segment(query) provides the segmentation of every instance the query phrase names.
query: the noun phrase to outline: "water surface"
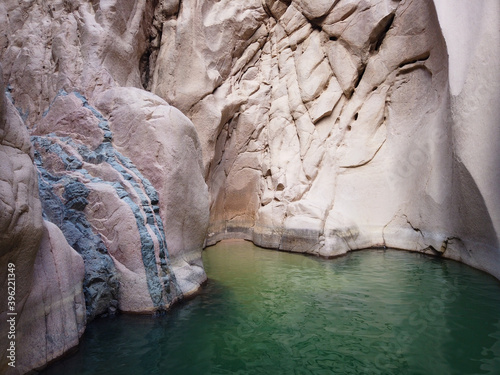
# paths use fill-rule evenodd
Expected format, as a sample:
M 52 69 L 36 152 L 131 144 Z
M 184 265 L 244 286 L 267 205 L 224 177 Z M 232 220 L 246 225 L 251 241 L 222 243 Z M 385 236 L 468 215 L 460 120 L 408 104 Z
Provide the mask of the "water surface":
M 390 250 L 373 250 L 350 253 L 344 257 L 330 260 L 257 248 L 249 242 L 222 242 L 206 250 L 203 257 L 209 281 L 199 296 L 159 318 L 140 316 L 121 316 L 110 319 L 99 319 L 91 323 L 83 337 L 78 353 L 48 368 L 43 374 L 97 374 L 101 375 L 174 374 L 190 375 L 221 374 L 500 374 L 500 283 L 493 277 L 456 262 L 405 252 Z

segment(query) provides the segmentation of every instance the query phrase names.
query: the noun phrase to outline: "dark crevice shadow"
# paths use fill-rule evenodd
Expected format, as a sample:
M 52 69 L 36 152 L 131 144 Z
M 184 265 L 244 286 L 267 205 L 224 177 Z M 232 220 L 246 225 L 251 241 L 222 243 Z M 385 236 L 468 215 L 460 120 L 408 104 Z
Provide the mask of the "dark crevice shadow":
M 473 177 L 467 168 L 461 161 L 456 159 L 454 163 L 454 184 L 453 189 L 452 204 L 456 209 L 457 216 L 455 229 L 463 240 L 471 240 L 489 245 L 499 249 L 498 237 L 490 215 L 482 194 Z

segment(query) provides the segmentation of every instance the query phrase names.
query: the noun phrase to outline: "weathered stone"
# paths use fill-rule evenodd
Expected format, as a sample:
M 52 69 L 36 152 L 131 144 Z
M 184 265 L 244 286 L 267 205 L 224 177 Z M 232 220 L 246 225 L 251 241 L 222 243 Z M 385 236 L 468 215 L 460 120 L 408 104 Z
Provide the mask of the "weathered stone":
M 64 191 L 63 196 L 66 200 L 65 206 L 69 209 L 73 209 L 83 211 L 88 203 L 87 199 L 89 191 L 82 182 L 74 181 L 69 183 L 64 186 Z
M 82 280 L 84 276 L 84 266 L 82 258 L 76 251 L 69 246 L 65 238 L 57 226 L 49 222 L 45 222 L 44 232 L 39 250 L 34 263 L 32 289 L 27 299 L 17 327 L 18 337 L 16 338 L 18 359 L 16 366 L 17 373 L 24 373 L 34 368 L 44 367 L 47 363 L 60 357 L 67 351 L 78 345 L 79 339 L 84 331 L 86 322 L 85 303 L 82 286 Z
M 206 278 L 201 265 L 201 250 L 206 234 L 209 212 L 207 187 L 203 177 L 203 167 L 201 163 L 201 149 L 195 129 L 191 122 L 175 108 L 170 106 L 158 96 L 134 88 L 118 88 L 107 91 L 97 98 L 96 104 L 109 118 L 109 125 L 113 131 L 115 148 L 142 166 L 140 170 L 156 189 L 158 193 L 160 217 L 165 224 L 165 238 L 175 273 L 176 268 L 193 269 L 193 273 L 187 279 L 177 278 L 183 294 L 192 294 Z
M 200 256 L 209 219 L 208 245 L 224 238 L 242 237 L 267 247 L 331 256 L 370 246 L 390 246 L 429 253 L 459 260 L 500 277 L 500 208 L 498 159 L 500 80 L 496 62 L 500 59 L 498 27 L 499 3 L 495 0 L 476 2 L 437 1 L 349 0 L 304 1 L 300 0 L 201 1 L 78 1 L 6 0 L 0 3 L 0 54 L 9 101 L 0 100 L 0 265 L 14 259 L 24 278 L 18 293 L 23 302 L 32 297 L 34 276 L 47 258 L 38 250 L 44 229 L 33 160 L 43 178 L 40 190 L 46 219 L 52 219 L 85 261 L 84 293 L 89 316 L 117 311 L 152 312 L 167 308 L 183 295 L 193 293 L 205 278 Z M 76 278 L 68 278 L 64 283 L 75 287 L 59 311 L 82 311 L 77 303 L 80 272 L 74 253 L 60 240 L 42 242 L 67 261 Z M 81 321 L 79 312 L 72 321 L 66 341 L 52 323 L 45 331 L 57 332 L 54 347 L 42 346 L 41 353 L 51 360 L 75 343 Z M 40 365 L 40 357 L 25 358 L 26 371 Z M 44 292 L 58 301 L 61 294 L 53 285 Z M 25 127 L 29 129 L 36 147 L 35 159 Z M 50 224 L 50 239 L 60 237 Z M 194 124 L 168 104 L 178 107 Z M 51 322 L 61 321 L 54 310 Z M 21 340 L 38 345 L 31 337 Z M 34 308 L 42 302 L 31 298 Z
M 106 247 L 99 236 L 94 233 L 83 211 L 88 203 L 87 198 L 90 192 L 83 183 L 64 176 L 60 177 L 50 174 L 43 166 L 43 159 L 37 151 L 37 160 L 38 168 L 41 178 L 39 182 L 39 191 L 45 217 L 60 228 L 70 246 L 80 254 L 85 262 L 85 272 L 83 286 L 87 316 L 89 320 L 99 315 L 107 313 L 109 308 L 118 298 L 118 283 L 115 266 L 107 253 Z M 65 204 L 56 192 L 58 186 L 63 188 L 62 198 L 66 200 Z M 34 147 L 38 146 L 37 139 Z
M 447 246 L 443 256 L 458 258 L 499 276 L 498 259 L 498 226 L 491 220 L 498 215 L 477 202 L 483 213 L 483 240 L 473 240 L 462 225 L 470 219 L 455 220 L 467 206 L 488 196 L 488 207 L 496 207 L 492 175 L 479 177 L 479 172 L 466 172 L 454 160 L 454 149 L 458 149 L 477 171 L 482 170 L 471 146 L 467 151 L 453 140 L 459 134 L 472 138 L 471 126 L 458 126 L 465 123 L 455 102 L 449 100 L 447 51 L 432 1 L 406 2 L 364 0 L 355 2 L 349 0 L 312 2 L 298 1 L 264 1 L 265 18 L 261 16 L 257 4 L 231 2 L 231 10 L 214 17 L 214 7 L 201 8 L 188 1 L 170 21 L 167 41 L 160 48 L 152 90 L 176 105 L 191 118 L 199 133 L 204 154 L 204 168 L 211 195 L 211 222 L 207 244 L 229 236 L 250 239 L 261 245 L 324 255 L 337 255 L 351 249 L 374 246 L 392 246 L 427 252 L 431 248 L 438 249 L 447 238 L 459 238 L 470 245 Z M 246 45 L 252 51 L 250 60 L 225 59 L 218 64 L 202 63 L 214 60 L 214 51 L 228 57 L 221 48 L 207 48 L 214 40 L 214 33 L 198 33 L 195 39 L 190 30 L 205 30 L 200 20 L 217 19 L 217 28 L 231 23 L 228 19 L 236 6 L 251 19 L 247 23 L 255 30 L 267 29 L 267 36 L 256 45 L 250 39 Z M 239 33 L 228 35 L 221 32 L 227 48 L 241 44 Z M 499 116 L 490 111 L 483 133 L 495 138 L 492 121 Z M 482 189 L 458 188 L 473 185 L 471 174 L 482 181 Z M 483 92 L 494 98 L 498 95 L 498 86 Z M 474 5 L 475 17 L 482 17 L 483 6 Z M 483 248 L 470 256 L 466 246 Z M 454 28 L 446 16 L 440 16 L 450 28 Z M 172 79 L 179 74 L 166 72 L 182 72 L 182 79 Z M 188 95 L 185 88 L 197 88 Z M 182 62 L 194 60 L 195 64 L 187 65 Z M 491 64 L 483 63 L 487 72 Z M 490 149 L 487 155 L 497 155 Z
M 161 170 L 148 172 L 153 166 L 169 162 L 171 171 L 195 170 L 189 163 L 199 170 L 199 174 L 178 176 L 170 181 L 178 183 L 184 178 L 192 193 L 195 208 L 201 213 L 209 200 L 196 192 L 207 187 L 202 177 L 199 160 L 195 157 L 197 140 L 193 127 L 181 113 L 168 114 L 169 123 L 157 123 L 150 134 L 144 133 L 137 138 L 138 148 L 128 154 L 139 161 L 156 136 L 170 127 L 178 132 L 178 139 L 171 137 L 172 143 L 151 154 L 152 159 L 144 162 L 148 167 L 143 169 L 152 180 L 147 179 L 131 160 L 117 150 L 125 142 L 130 135 L 129 125 L 136 126 L 154 111 L 163 122 L 162 112 L 171 108 L 159 98 L 148 93 L 142 102 L 143 90 L 125 89 L 122 93 L 127 97 L 125 117 L 119 118 L 118 96 L 111 91 L 103 94 L 103 98 L 112 98 L 112 101 L 99 100 L 117 111 L 110 122 L 79 93 L 59 93 L 68 99 L 54 100 L 45 118 L 56 118 L 65 108 L 79 112 L 84 111 L 89 114 L 76 122 L 64 124 L 65 134 L 77 134 L 78 126 L 98 134 L 101 140 L 94 150 L 88 148 L 96 142 L 85 143 L 85 138 L 44 134 L 33 138 L 39 157 L 37 164 L 46 186 L 41 187 L 48 217 L 60 226 L 69 242 L 84 258 L 86 267 L 84 290 L 89 318 L 112 311 L 118 306 L 122 311 L 137 312 L 151 312 L 168 308 L 184 294 L 194 293 L 206 277 L 200 265 L 200 251 L 204 240 L 207 217 L 199 216 L 194 209 L 179 206 L 180 201 L 185 205 L 189 200 L 176 198 L 169 201 L 165 194 L 165 176 L 169 174 Z M 177 280 L 168 254 L 167 243 L 174 248 L 173 255 L 183 255 L 177 267 L 184 270 L 184 277 L 190 281 Z M 168 218 L 173 228 L 164 225 L 166 217 L 161 217 L 163 210 L 169 210 L 175 218 L 187 217 L 193 228 L 174 227 L 175 220 Z M 183 152 L 165 161 L 161 155 L 168 155 L 174 147 Z M 170 195 L 174 190 L 173 185 L 167 183 Z M 192 139 L 189 145 L 185 139 L 186 134 Z M 133 105 L 137 105 L 136 112 L 131 111 Z M 141 120 L 142 106 L 146 109 Z M 154 186 L 162 189 L 159 195 Z M 169 206 L 162 203 L 166 198 Z M 179 148 L 183 141 L 186 147 Z M 132 117 L 136 122 L 129 122 Z
M 1 54 L 5 77 L 9 77 L 8 82 L 12 87 L 12 95 L 17 106 L 27 118 L 27 126 L 31 127 L 40 119 L 50 103 L 61 89 L 68 91 L 76 90 L 90 98 L 94 92 L 99 93 L 115 85 L 142 87 L 140 67 L 141 58 L 146 52 L 150 28 L 153 18 L 155 2 L 139 0 L 122 2 L 114 0 L 105 2 L 56 0 L 51 2 L 50 6 L 40 0 L 21 2 L 9 0 L 2 2 L 1 23 L 8 32 L 8 46 Z
M 5 353 L 12 340 L 16 343 L 15 367 L 10 366 L 6 355 L 2 355 L 0 369 L 2 373 L 23 373 L 46 364 L 77 344 L 85 326 L 85 304 L 82 291 L 83 269 L 82 259 L 68 244 L 58 228 L 42 219 L 42 206 L 39 199 L 36 170 L 33 164 L 33 151 L 25 125 L 11 102 L 5 99 L 1 68 L 0 71 L 0 168 L 0 265 L 4 271 L 0 273 L 0 296 L 3 301 L 0 316 L 3 321 L 14 318 L 16 323 L 16 337 L 7 341 L 9 324 L 2 324 L 0 330 L 3 340 L 0 340 L 0 348 Z M 9 287 L 14 287 L 14 304 L 7 305 Z M 36 354 L 31 350 L 37 347 Z
M 339 0 L 320 0 L 312 2 L 305 0 L 295 0 L 293 1 L 302 12 L 308 19 L 313 21 L 329 14 L 329 13 L 338 1 Z

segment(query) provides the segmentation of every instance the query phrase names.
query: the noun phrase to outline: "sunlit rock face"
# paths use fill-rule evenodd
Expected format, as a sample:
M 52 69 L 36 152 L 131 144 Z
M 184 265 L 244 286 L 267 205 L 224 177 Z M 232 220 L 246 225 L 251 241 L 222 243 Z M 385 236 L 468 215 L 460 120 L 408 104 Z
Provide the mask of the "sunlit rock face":
M 491 140 L 498 139 L 498 106 L 493 105 L 481 112 L 481 102 L 471 111 L 466 102 L 498 98 L 498 73 L 488 55 L 498 52 L 496 25 L 498 21 L 498 5 L 491 1 L 483 6 L 438 2 L 439 18 L 432 1 L 276 1 L 251 0 L 207 2 L 183 1 L 181 6 L 165 5 L 164 12 L 156 11 L 155 22 L 163 24 L 160 47 L 152 56 L 156 59 L 147 87 L 184 112 L 196 126 L 202 143 L 204 172 L 211 194 L 211 214 L 207 245 L 224 238 L 242 237 L 266 247 L 331 256 L 366 247 L 385 246 L 421 251 L 461 260 L 500 277 L 498 179 L 498 149 Z M 446 28 L 454 22 L 453 11 L 465 15 L 483 31 L 466 46 L 451 42 L 459 37 Z M 471 50 L 469 69 L 449 72 Z M 459 96 L 452 90 L 458 78 L 468 82 Z M 457 62 L 450 62 L 443 30 L 454 53 L 449 53 Z M 493 83 L 485 90 L 478 90 L 488 81 Z

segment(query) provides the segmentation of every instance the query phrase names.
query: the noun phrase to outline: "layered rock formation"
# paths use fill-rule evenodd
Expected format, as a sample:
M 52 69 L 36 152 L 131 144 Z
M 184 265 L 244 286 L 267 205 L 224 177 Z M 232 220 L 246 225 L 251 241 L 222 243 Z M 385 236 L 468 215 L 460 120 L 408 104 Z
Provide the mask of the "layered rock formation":
M 205 277 L 200 261 L 200 253 L 205 233 L 203 220 L 207 220 L 205 186 L 198 160 L 199 147 L 193 125 L 179 112 L 157 97 L 144 91 L 131 88 L 114 88 L 97 97 L 96 101 L 109 120 L 78 93 L 60 93 L 52 103 L 49 110 L 33 130 L 33 142 L 37 151 L 42 196 L 47 216 L 61 227 L 71 245 L 81 253 L 87 264 L 85 281 L 87 309 L 90 317 L 118 308 L 122 311 L 143 312 L 167 308 L 182 295 L 194 292 Z M 173 272 L 167 248 L 167 244 L 178 272 L 179 279 Z M 187 169 L 197 172 L 190 176 L 179 172 Z M 137 160 L 144 164 L 140 171 L 132 160 Z M 184 200 L 180 196 L 181 192 L 189 195 Z M 168 133 L 168 140 L 160 135 Z
M 150 313 L 168 308 L 177 300 L 195 292 L 206 278 L 200 259 L 202 246 L 226 238 L 247 238 L 264 247 L 331 256 L 366 247 L 385 246 L 425 252 L 456 259 L 500 277 L 500 195 L 498 105 L 500 98 L 498 61 L 500 54 L 498 27 L 499 4 L 494 0 L 480 2 L 441 0 L 333 0 L 162 1 L 5 0 L 0 3 L 0 55 L 7 98 L 0 97 L 0 266 L 16 264 L 19 355 L 17 373 L 42 366 L 76 344 L 88 319 L 118 311 Z M 473 37 L 456 26 L 456 18 L 475 32 Z M 33 346 L 41 348 L 36 355 L 26 351 Z M 2 289 L 1 299 L 7 301 L 7 288 Z M 2 319 L 6 318 L 6 306 L 1 305 Z M 2 286 L 8 282 L 2 271 Z
M 77 344 L 87 321 L 99 315 L 117 312 L 152 313 L 167 309 L 176 301 L 197 291 L 206 278 L 200 257 L 208 223 L 208 190 L 202 174 L 201 149 L 194 126 L 182 113 L 157 96 L 143 90 L 141 72 L 147 70 L 149 32 L 156 3 L 143 1 L 115 2 L 56 1 L 48 4 L 44 1 L 7 1 L 0 3 L 0 17 L 4 28 L 0 40 L 7 99 L 2 107 L 2 210 L 1 265 L 15 264 L 18 279 L 17 302 L 17 348 L 16 368 L 10 368 L 3 356 L 0 369 L 19 374 L 43 366 Z M 7 301 L 7 278 L 3 278 L 2 300 Z M 6 317 L 6 306 L 2 304 L 2 317 Z M 6 341 L 2 339 L 2 350 L 6 349 Z M 2 338 L 8 333 L 2 327 Z M 30 352 L 37 346 L 36 355 Z

